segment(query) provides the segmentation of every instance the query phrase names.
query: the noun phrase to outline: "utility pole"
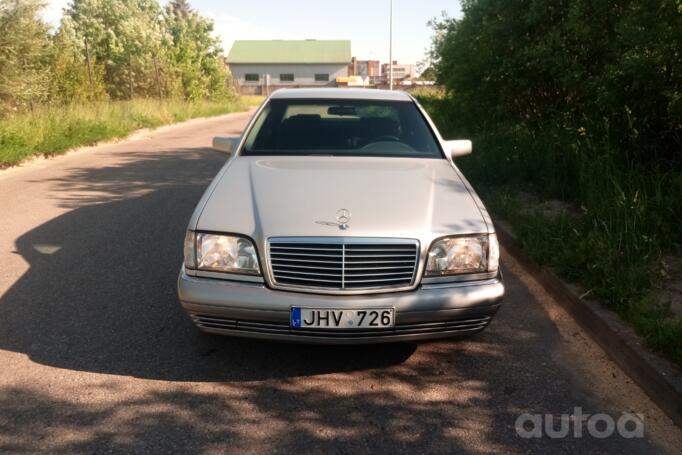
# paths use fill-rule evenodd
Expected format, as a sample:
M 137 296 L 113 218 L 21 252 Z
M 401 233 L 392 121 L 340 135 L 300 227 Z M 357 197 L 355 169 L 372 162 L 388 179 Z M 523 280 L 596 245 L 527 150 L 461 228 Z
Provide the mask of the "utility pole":
M 390 90 L 393 90 L 393 54 L 392 50 L 393 46 L 393 0 L 390 0 L 390 16 L 389 49 L 389 80 Z

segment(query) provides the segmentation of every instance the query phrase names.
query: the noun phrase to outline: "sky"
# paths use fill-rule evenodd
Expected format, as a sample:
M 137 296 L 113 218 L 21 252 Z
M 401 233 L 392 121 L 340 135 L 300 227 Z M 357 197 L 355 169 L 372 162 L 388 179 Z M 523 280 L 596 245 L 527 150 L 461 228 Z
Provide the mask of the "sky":
M 235 39 L 351 39 L 352 54 L 359 59 L 372 59 L 389 62 L 389 0 L 339 0 L 335 1 L 271 0 L 190 0 L 191 6 L 203 15 L 214 20 L 216 34 L 221 37 L 226 55 Z M 459 17 L 461 13 L 458 0 L 394 0 L 394 30 L 393 51 L 394 59 L 402 63 L 416 63 L 423 59 L 430 43 L 431 31 L 427 24 L 428 20 L 439 15 L 444 11 L 450 16 Z M 42 16 L 54 26 L 58 25 L 62 10 L 70 0 L 49 0 Z

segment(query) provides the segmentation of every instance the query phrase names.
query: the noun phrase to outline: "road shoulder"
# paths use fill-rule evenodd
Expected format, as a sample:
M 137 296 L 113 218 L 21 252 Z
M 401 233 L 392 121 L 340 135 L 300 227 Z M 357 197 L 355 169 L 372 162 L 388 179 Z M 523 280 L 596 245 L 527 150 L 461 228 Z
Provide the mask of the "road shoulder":
M 538 282 L 554 299 L 632 380 L 636 382 L 649 397 L 658 406 L 674 421 L 677 426 L 682 427 L 682 378 L 678 370 L 668 361 L 644 348 L 638 337 L 631 328 L 627 327 L 616 314 L 610 311 L 598 302 L 591 299 L 582 298 L 576 288 L 564 282 L 550 268 L 539 265 L 530 259 L 518 246 L 511 226 L 503 221 L 495 221 L 497 236 L 505 248 Z

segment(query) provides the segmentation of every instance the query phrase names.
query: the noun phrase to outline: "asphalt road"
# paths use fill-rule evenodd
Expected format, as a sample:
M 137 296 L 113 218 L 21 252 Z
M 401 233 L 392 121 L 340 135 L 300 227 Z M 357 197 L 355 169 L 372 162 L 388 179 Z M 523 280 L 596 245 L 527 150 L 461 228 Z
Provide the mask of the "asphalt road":
M 157 130 L 120 143 L 94 148 L 0 172 L 0 426 L 0 452 L 228 452 L 251 453 L 286 452 L 433 452 L 520 453 L 552 451 L 562 453 L 679 453 L 682 449 L 682 434 L 603 354 L 512 259 L 503 257 L 509 298 L 487 331 L 469 340 L 359 347 L 326 347 L 270 343 L 201 335 L 180 310 L 174 286 L 182 254 L 182 240 L 187 221 L 204 188 L 224 162 L 226 157 L 207 148 L 213 135 L 239 133 L 249 114 L 239 114 Z M 603 440 L 589 435 L 583 423 L 583 437 L 519 438 L 515 429 L 516 418 L 523 413 L 556 415 L 575 413 L 577 407 L 585 414 L 605 413 L 617 420 L 623 412 L 640 413 L 645 423 L 645 438 L 626 439 L 616 434 Z

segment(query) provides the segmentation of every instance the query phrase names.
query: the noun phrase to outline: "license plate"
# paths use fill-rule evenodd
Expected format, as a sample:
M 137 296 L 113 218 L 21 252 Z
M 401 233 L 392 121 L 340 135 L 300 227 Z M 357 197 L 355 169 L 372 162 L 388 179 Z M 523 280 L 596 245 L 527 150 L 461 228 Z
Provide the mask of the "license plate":
M 316 328 L 335 329 L 371 329 L 392 328 L 394 325 L 394 310 L 390 308 L 356 309 L 351 310 L 292 307 L 291 310 L 291 328 L 296 329 Z

